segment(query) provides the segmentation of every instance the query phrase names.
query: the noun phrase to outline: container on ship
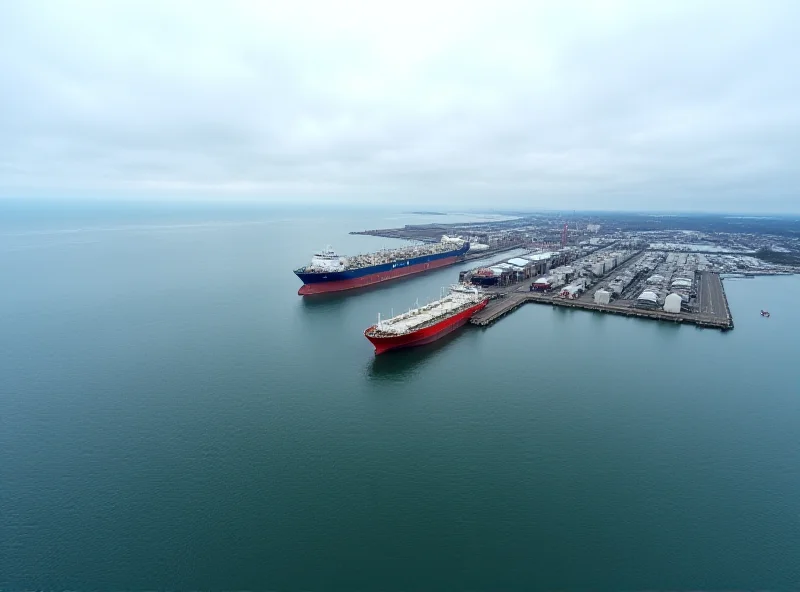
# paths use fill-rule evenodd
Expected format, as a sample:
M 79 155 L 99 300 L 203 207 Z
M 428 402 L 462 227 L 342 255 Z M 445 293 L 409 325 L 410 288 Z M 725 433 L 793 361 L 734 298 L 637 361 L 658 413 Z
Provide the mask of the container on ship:
M 489 297 L 473 286 L 452 286 L 448 295 L 439 300 L 386 320 L 378 319 L 378 323 L 366 329 L 365 336 L 374 346 L 376 355 L 395 349 L 417 346 L 430 343 L 454 331 L 465 324 L 477 312 L 485 307 Z
M 310 264 L 293 271 L 304 284 L 297 293 L 301 295 L 308 295 L 347 290 L 361 287 L 450 265 L 462 259 L 471 246 L 468 242 L 458 239 L 448 238 L 447 241 L 409 246 L 347 257 L 338 255 L 329 247 L 319 252 L 315 253 Z

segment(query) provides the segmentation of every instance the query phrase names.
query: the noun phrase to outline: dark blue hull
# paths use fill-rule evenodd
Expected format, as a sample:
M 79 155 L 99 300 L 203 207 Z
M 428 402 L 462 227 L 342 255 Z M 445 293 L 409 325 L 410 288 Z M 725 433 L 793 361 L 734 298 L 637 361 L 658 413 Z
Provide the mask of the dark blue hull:
M 469 249 L 470 244 L 466 243 L 460 247 L 451 251 L 412 258 L 379 265 L 339 272 L 307 272 L 297 269 L 295 273 L 305 285 L 299 291 L 302 295 L 345 290 L 360 287 L 449 265 L 458 261 Z

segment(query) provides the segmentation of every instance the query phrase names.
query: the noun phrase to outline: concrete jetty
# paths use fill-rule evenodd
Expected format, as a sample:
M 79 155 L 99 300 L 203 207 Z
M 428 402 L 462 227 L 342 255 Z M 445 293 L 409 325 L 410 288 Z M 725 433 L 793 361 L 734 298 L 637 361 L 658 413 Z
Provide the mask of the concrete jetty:
M 678 323 L 693 324 L 701 327 L 718 329 L 725 331 L 733 329 L 733 322 L 721 282 L 718 274 L 702 272 L 699 287 L 699 307 L 697 312 L 684 311 L 672 313 L 659 309 L 639 308 L 619 303 L 599 304 L 583 299 L 574 299 L 564 298 L 558 295 L 524 291 L 518 291 L 496 294 L 485 308 L 472 317 L 471 323 L 480 326 L 487 326 L 526 303 L 544 304 L 626 316 Z

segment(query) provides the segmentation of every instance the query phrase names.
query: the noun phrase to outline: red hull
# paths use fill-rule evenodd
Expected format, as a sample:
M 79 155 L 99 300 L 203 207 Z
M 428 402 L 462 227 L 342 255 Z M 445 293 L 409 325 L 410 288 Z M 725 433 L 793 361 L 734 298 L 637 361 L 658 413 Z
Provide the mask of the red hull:
M 454 256 L 427 263 L 423 263 L 413 266 L 398 268 L 394 270 L 365 276 L 348 280 L 304 284 L 298 291 L 298 295 L 310 295 L 341 291 L 363 287 L 389 280 L 414 274 L 450 265 L 458 261 L 458 256 Z
M 364 334 L 374 346 L 376 356 L 390 350 L 427 344 L 437 340 L 467 323 L 474 314 L 485 307 L 489 300 L 485 300 L 463 311 L 436 324 L 405 335 L 386 337 L 372 337 L 366 334 L 375 327 L 373 326 L 367 329 Z

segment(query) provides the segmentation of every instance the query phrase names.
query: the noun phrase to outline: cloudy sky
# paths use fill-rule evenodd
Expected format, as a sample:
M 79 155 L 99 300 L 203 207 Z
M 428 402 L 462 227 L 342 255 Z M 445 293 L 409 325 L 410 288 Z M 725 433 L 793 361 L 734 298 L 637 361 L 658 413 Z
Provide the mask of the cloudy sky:
M 0 197 L 75 196 L 324 202 L 425 204 L 455 208 L 493 207 L 758 211 L 800 211 L 800 2 L 597 1 L 439 2 L 269 2 L 138 0 L 134 2 L 5 1 L 0 4 Z

